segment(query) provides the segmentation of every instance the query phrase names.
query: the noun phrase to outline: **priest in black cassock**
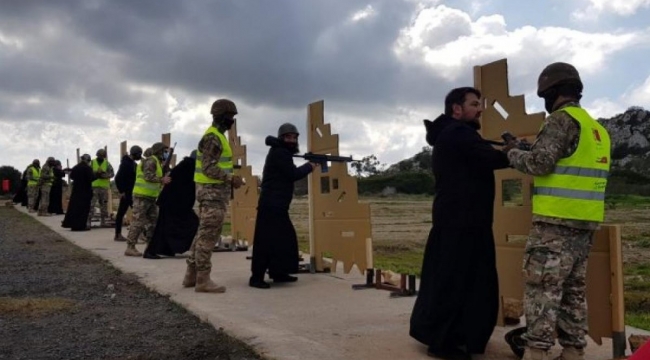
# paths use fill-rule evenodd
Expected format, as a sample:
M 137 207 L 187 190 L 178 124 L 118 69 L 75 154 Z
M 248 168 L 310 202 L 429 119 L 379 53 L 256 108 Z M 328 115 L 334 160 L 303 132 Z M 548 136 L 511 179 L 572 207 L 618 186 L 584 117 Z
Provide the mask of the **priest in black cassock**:
M 27 170 L 25 170 L 22 174 L 20 185 L 13 199 L 13 203 L 16 204 L 20 203 L 21 205 L 22 206 L 27 207 L 28 203 L 27 187 L 28 182 L 27 177 Z
M 62 204 L 63 182 L 63 178 L 65 175 L 60 161 L 56 160 L 53 170 L 54 177 L 50 192 L 50 200 L 48 208 L 48 213 L 53 214 L 60 215 L 64 215 Z
M 297 129 L 293 124 L 285 123 L 278 129 L 278 137 L 268 136 L 265 144 L 270 147 L 264 164 L 262 181 L 255 227 L 250 279 L 249 286 L 261 289 L 270 289 L 270 284 L 263 280 L 268 269 L 269 276 L 275 283 L 288 282 L 295 282 L 298 278 L 288 274 L 298 273 L 299 261 L 299 253 L 296 232 L 288 213 L 293 194 L 295 181 L 302 179 L 312 172 L 317 164 L 308 162 L 299 167 L 294 166 L 293 155 L 299 152 L 298 141 L 299 134 Z
M 85 153 L 81 158 L 81 162 L 72 168 L 70 175 L 72 182 L 72 191 L 67 211 L 62 223 L 62 227 L 69 228 L 73 231 L 83 231 L 90 230 L 90 225 L 88 221 L 92 196 L 92 182 L 95 178 L 91 167 L 90 168 L 91 156 Z
M 143 253 L 143 257 L 149 259 L 160 259 L 159 255 L 172 256 L 188 251 L 191 245 L 199 225 L 199 219 L 193 208 L 195 200 L 195 185 L 194 181 L 195 157 L 185 157 L 180 163 L 171 170 L 170 175 L 172 181 L 164 186 L 156 201 L 159 208 L 157 221 L 152 239 Z
M 471 354 L 483 354 L 496 324 L 498 311 L 499 293 L 494 241 L 492 229 L 495 188 L 494 170 L 509 167 L 509 162 L 504 152 L 494 148 L 479 135 L 480 124 L 479 119 L 482 109 L 481 93 L 472 87 L 453 89 L 445 98 L 445 112 L 432 122 L 425 120 L 427 142 L 433 146 L 432 165 L 435 178 L 435 198 L 433 204 L 433 225 L 426 244 L 421 273 L 420 287 L 410 320 L 410 336 L 428 346 L 428 355 L 442 359 L 471 359 Z

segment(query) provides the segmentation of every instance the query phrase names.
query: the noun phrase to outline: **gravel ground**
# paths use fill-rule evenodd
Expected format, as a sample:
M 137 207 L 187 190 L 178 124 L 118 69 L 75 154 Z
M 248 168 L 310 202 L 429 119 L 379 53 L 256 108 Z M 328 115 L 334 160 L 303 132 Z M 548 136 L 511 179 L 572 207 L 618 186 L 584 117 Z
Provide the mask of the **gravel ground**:
M 0 359 L 226 359 L 230 360 L 263 359 L 248 346 L 203 322 L 166 297 L 149 290 L 132 275 L 122 273 L 107 262 L 85 250 L 78 248 L 30 217 L 11 208 L 1 207 L 0 212 Z

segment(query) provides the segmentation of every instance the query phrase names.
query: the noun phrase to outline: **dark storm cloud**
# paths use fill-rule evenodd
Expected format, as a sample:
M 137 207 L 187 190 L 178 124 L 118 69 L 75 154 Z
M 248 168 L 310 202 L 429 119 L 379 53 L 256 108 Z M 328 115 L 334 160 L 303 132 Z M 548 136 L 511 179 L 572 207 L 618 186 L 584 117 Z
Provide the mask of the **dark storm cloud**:
M 431 84 L 440 80 L 424 69 L 400 65 L 392 51 L 392 45 L 399 34 L 399 29 L 407 25 L 414 9 L 412 3 L 390 0 L 368 2 L 343 0 L 333 1 L 140 1 L 118 1 L 11 2 L 0 5 L 0 17 L 7 26 L 0 25 L 2 33 L 26 40 L 25 49 L 4 56 L 0 72 L 3 78 L 2 91 L 33 96 L 38 94 L 70 102 L 78 101 L 80 97 L 113 109 L 138 103 L 142 98 L 128 92 L 127 83 L 161 86 L 201 95 L 224 93 L 253 105 L 300 108 L 310 101 L 324 98 L 334 102 L 396 105 L 412 104 L 427 99 Z M 374 14 L 357 22 L 351 21 L 351 15 L 369 5 L 373 6 Z M 48 34 L 48 27 L 55 28 L 58 35 Z

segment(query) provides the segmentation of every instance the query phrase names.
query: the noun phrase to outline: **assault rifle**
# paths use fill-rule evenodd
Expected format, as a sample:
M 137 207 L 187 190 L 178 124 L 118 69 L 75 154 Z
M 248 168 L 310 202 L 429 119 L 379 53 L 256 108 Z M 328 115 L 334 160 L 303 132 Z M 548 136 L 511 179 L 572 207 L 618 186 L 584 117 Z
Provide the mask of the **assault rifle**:
M 521 150 L 528 151 L 530 151 L 532 146 L 526 139 L 520 140 L 519 140 L 513 135 L 507 131 L 506 131 L 501 134 L 501 137 L 504 141 L 504 145 L 508 145 L 507 144 L 512 142 L 516 142 L 516 147 Z
M 521 140 L 517 140 L 517 138 L 513 135 L 507 131 L 506 131 L 501 134 L 502 142 L 490 140 L 484 140 L 490 144 L 500 146 L 505 146 L 512 142 L 516 142 L 516 148 L 526 151 L 530 151 L 532 145 L 525 139 Z
M 293 155 L 294 157 L 298 157 L 314 163 L 319 163 L 322 172 L 327 173 L 329 168 L 327 163 L 331 161 L 334 162 L 354 162 L 360 160 L 355 160 L 351 157 L 336 156 L 330 155 L 320 154 L 316 154 L 309 152 L 302 155 Z
M 162 168 L 163 166 L 163 173 L 164 175 L 168 175 L 170 171 L 170 167 L 176 145 L 176 143 L 175 141 L 173 148 L 172 146 L 169 150 L 167 159 L 164 162 Z

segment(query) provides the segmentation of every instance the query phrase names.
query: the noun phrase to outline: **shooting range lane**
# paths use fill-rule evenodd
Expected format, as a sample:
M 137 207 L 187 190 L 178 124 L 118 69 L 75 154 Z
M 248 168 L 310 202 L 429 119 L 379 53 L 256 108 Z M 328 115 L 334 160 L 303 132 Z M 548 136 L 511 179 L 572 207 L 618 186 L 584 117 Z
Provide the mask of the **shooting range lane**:
M 277 359 L 432 359 L 426 355 L 426 348 L 408 336 L 408 323 L 415 297 L 390 298 L 387 291 L 374 289 L 352 290 L 351 285 L 364 283 L 366 279 L 355 268 L 346 276 L 340 268 L 333 274 L 298 274 L 299 282 L 292 284 L 275 285 L 269 290 L 261 291 L 247 286 L 251 263 L 246 258 L 251 252 L 213 253 L 213 278 L 228 288 L 226 294 L 197 294 L 191 289 L 182 288 L 181 283 L 185 268 L 185 256 L 154 261 L 135 257 L 124 257 L 124 243 L 113 241 L 113 229 L 94 229 L 89 232 L 74 233 L 60 227 L 61 217 L 34 217 L 39 221 L 73 243 L 98 255 L 122 271 L 135 274 L 141 282 L 153 290 L 166 295 L 198 316 L 230 334 L 248 343 L 265 356 Z M 515 359 L 504 340 L 505 331 L 513 329 L 497 327 L 487 348 L 488 354 L 474 359 Z M 593 360 L 612 359 L 611 339 L 605 339 L 601 348 L 590 341 L 586 357 Z M 628 328 L 627 333 L 643 334 L 643 331 Z M 26 213 L 21 206 L 18 211 Z

